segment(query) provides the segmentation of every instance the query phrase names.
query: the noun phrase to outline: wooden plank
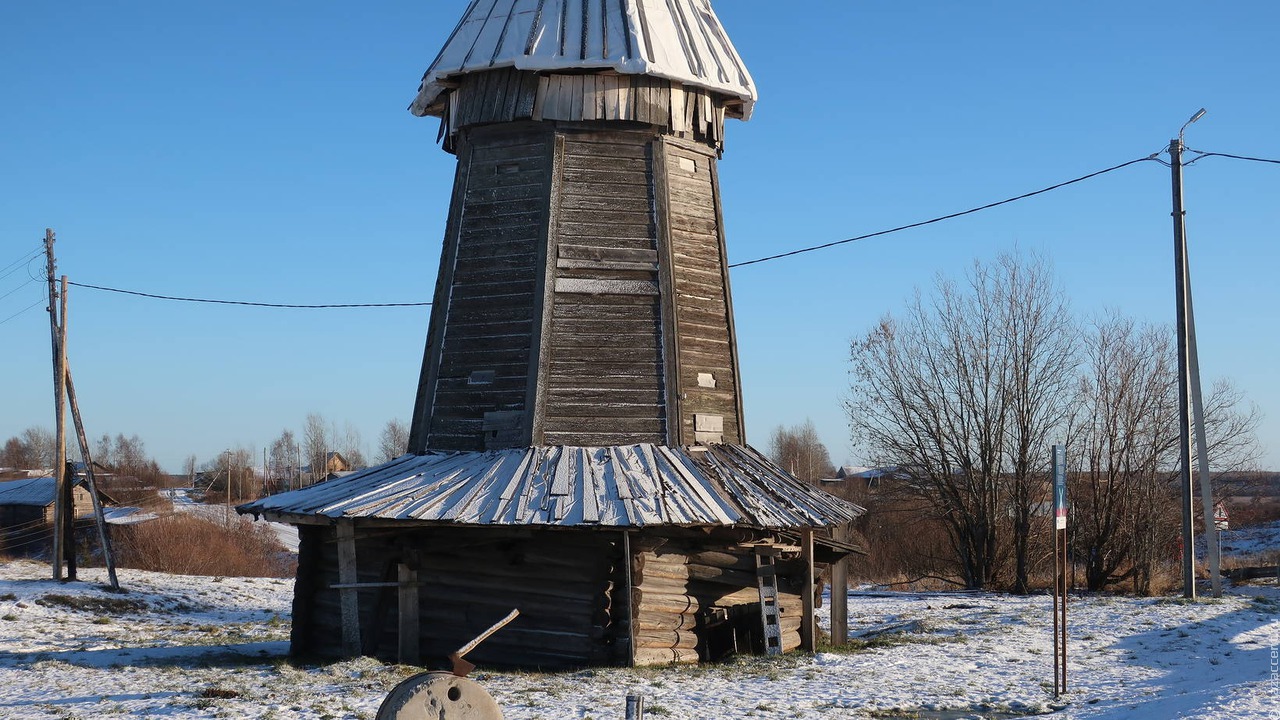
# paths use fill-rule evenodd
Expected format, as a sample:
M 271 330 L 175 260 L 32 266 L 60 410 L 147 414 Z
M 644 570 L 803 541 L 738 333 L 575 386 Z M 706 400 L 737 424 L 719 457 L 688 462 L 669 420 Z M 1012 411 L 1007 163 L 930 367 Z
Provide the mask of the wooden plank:
M 804 564 L 804 576 L 803 585 L 801 589 L 802 613 L 800 633 L 802 649 L 811 653 L 816 651 L 816 625 L 814 596 L 815 582 L 815 572 L 813 554 L 813 528 L 801 528 L 801 553 Z
M 361 654 L 361 639 L 358 590 L 354 586 L 358 581 L 354 527 L 352 519 L 338 520 L 336 531 L 337 535 L 338 569 L 339 583 L 346 586 L 340 590 L 342 647 L 343 656 L 356 657 Z
M 602 280 L 579 278 L 560 278 L 555 281 L 555 293 L 602 295 L 658 295 L 657 283 L 652 281 L 638 280 Z
M 398 594 L 398 643 L 397 654 L 400 664 L 415 665 L 421 662 L 420 645 L 420 629 L 418 579 L 417 571 L 405 563 L 400 563 L 397 567 L 399 585 Z

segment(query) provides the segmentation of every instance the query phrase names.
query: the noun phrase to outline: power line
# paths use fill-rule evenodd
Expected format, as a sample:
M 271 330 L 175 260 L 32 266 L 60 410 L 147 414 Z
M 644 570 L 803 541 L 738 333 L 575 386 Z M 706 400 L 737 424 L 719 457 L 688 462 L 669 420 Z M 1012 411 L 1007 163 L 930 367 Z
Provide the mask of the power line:
M 0 272 L 6 271 L 16 265 L 26 262 L 28 262 L 44 253 L 43 248 L 38 248 L 33 254 L 29 252 L 20 257 L 19 259 L 7 265 L 0 269 Z
M 0 279 L 3 279 L 15 273 L 20 269 L 29 268 L 30 264 L 40 256 L 40 253 L 23 258 L 18 261 L 7 266 L 1 271 L 4 274 L 0 274 Z
M 1273 164 L 1280 164 L 1280 160 L 1238 155 L 1226 153 L 1207 152 L 1186 148 L 1190 152 L 1197 153 L 1198 157 L 1185 164 L 1190 165 L 1206 157 L 1223 157 L 1233 159 L 1257 162 Z
M 42 304 L 46 303 L 46 298 L 42 298 L 31 305 L 0 321 L 0 325 L 2 325 L 24 313 Z
M 1136 159 L 1025 194 L 927 220 L 859 236 L 808 247 L 737 263 L 729 264 L 730 268 L 747 266 L 828 248 L 924 226 L 986 210 L 1042 194 L 1106 174 L 1139 163 L 1156 160 L 1159 153 L 1154 153 L 1149 156 Z
M 154 294 L 68 281 L 68 285 L 84 288 L 155 299 L 197 303 L 295 309 L 325 309 L 391 307 L 414 307 L 431 306 L 430 302 L 392 303 L 321 304 L 289 304 L 195 298 Z
M 23 282 L 8 292 L 3 295 L 0 295 L 0 300 L 2 300 L 22 289 L 28 285 L 32 283 L 38 281 L 34 279 Z

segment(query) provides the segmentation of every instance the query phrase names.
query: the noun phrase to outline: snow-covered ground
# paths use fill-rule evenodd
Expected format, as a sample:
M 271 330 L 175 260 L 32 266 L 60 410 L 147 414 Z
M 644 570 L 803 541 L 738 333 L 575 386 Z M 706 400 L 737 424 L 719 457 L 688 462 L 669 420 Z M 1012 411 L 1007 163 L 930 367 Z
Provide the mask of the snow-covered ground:
M 1280 587 L 1259 586 L 1234 589 L 1224 599 L 1187 603 L 1173 599 L 1074 598 L 1070 608 L 1070 693 L 1053 699 L 1050 598 L 953 593 L 911 594 L 856 592 L 851 595 L 852 635 L 865 637 L 857 651 L 743 659 L 724 665 L 634 670 L 613 669 L 554 674 L 480 672 L 472 676 L 496 697 L 511 720 L 622 719 L 626 694 L 645 695 L 649 718 L 1004 718 L 1053 712 L 1053 717 L 1158 720 L 1173 718 L 1272 720 L 1280 716 Z M 86 718 L 116 715 L 177 718 L 372 718 L 389 689 L 415 670 L 364 659 L 312 667 L 295 666 L 286 660 L 292 581 L 276 579 L 192 578 L 124 570 L 120 574 L 124 595 L 103 591 L 101 570 L 81 570 L 82 583 L 51 582 L 48 565 L 19 561 L 0 565 L 0 718 Z

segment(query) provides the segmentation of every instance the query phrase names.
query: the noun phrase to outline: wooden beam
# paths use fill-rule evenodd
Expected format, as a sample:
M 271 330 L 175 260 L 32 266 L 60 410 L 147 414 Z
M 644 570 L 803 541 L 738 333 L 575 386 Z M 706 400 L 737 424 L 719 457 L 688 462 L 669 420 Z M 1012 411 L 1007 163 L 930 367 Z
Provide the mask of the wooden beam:
M 337 522 L 337 540 L 339 584 L 347 586 L 339 590 L 340 596 L 342 639 L 343 655 L 349 657 L 358 657 L 361 653 L 361 636 L 359 622 L 359 613 L 358 590 L 354 585 L 358 582 L 354 524 L 352 520 L 344 519 Z
M 420 640 L 420 612 L 417 573 L 416 569 L 401 562 L 398 566 L 399 591 L 398 600 L 399 615 L 398 630 L 398 659 L 401 664 L 416 665 L 421 663 Z
M 633 559 L 631 543 L 631 533 L 625 529 L 622 533 L 622 544 L 625 584 L 624 593 L 628 623 L 628 642 L 627 665 L 633 668 L 636 664 L 636 626 L 639 614 L 636 610 L 634 601 L 632 565 Z
M 831 566 L 831 599 L 830 614 L 831 634 L 830 641 L 833 646 L 842 646 L 847 643 L 848 631 L 848 557 L 835 561 Z M 843 540 L 848 533 L 848 525 L 835 528 L 834 532 L 836 539 Z
M 802 528 L 801 533 L 801 552 L 804 565 L 804 583 L 801 589 L 802 608 L 801 629 L 801 648 L 808 652 L 816 652 L 816 631 L 814 598 L 815 574 L 813 555 L 813 528 Z

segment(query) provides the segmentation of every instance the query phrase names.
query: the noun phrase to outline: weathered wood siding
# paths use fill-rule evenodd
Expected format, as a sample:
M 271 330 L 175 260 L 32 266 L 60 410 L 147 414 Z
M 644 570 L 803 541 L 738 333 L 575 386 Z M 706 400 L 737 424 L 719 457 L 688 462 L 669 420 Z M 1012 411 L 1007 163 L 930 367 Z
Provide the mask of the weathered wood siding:
M 735 342 L 717 184 L 715 157 L 674 142 L 664 142 L 668 245 L 674 309 L 677 385 L 679 392 L 679 419 L 678 444 L 691 444 L 696 441 L 738 443 L 743 441 Z
M 737 101 L 707 90 L 656 77 L 605 72 L 586 74 L 541 74 L 502 68 L 490 71 L 471 73 L 463 77 L 456 88 L 449 90 L 440 108 L 442 119 L 440 135 L 447 150 L 455 150 L 456 140 L 466 128 L 482 125 L 523 121 L 629 121 L 656 126 L 673 135 L 719 148 L 723 142 L 726 113 L 742 113 Z
M 654 211 L 653 174 L 650 133 L 586 133 L 566 134 L 559 165 L 555 227 L 554 274 L 549 338 L 544 348 L 545 394 L 542 405 L 541 443 L 598 446 L 666 441 L 665 387 L 663 381 L 662 316 L 658 275 L 658 243 Z
M 520 609 L 520 616 L 469 654 L 467 659 L 487 666 L 556 668 L 625 664 L 628 656 L 628 618 L 625 602 L 615 606 L 616 588 L 622 587 L 624 572 L 619 536 L 590 531 L 525 533 L 457 528 L 395 531 L 357 528 L 356 552 L 359 583 L 388 583 L 396 581 L 398 563 L 406 562 L 417 568 L 421 658 L 426 666 L 442 666 L 446 657 L 513 609 Z M 333 528 L 302 533 L 292 647 L 296 653 L 322 657 L 340 657 L 342 633 L 339 591 L 330 587 L 338 581 L 338 556 Z M 395 661 L 398 648 L 398 593 L 395 587 L 359 589 L 359 612 L 363 653 Z
M 429 423 L 425 437 L 415 432 L 412 449 L 480 450 L 528 443 L 530 425 L 526 410 L 534 323 L 540 309 L 541 275 L 547 225 L 552 136 L 545 128 L 522 132 L 478 131 L 470 134 L 458 178 L 432 320 L 432 341 L 441 345 L 438 354 L 429 346 L 425 363 L 433 368 L 424 372 L 416 423 Z

